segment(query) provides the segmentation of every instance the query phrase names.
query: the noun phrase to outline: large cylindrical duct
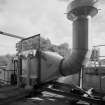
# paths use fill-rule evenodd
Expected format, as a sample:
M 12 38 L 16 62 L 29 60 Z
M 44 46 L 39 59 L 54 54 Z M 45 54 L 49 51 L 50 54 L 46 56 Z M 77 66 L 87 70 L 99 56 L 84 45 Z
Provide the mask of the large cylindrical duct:
M 77 72 L 80 71 L 81 67 L 83 64 L 84 63 L 85 65 L 85 62 L 88 58 L 88 53 L 87 55 L 88 49 L 88 19 L 84 17 L 80 17 L 82 18 L 79 18 L 73 22 L 73 45 L 72 54 L 67 58 L 69 59 L 65 59 L 62 64 L 62 70 L 61 72 L 65 75 L 72 74 Z
M 73 21 L 73 43 L 72 54 L 67 58 L 69 59 L 65 59 L 62 61 L 60 70 L 62 75 L 67 76 L 65 75 L 70 75 L 76 73 L 80 71 L 82 66 L 86 64 L 86 62 L 89 58 L 88 53 L 88 16 L 92 16 L 96 15 L 98 11 L 97 10 L 93 5 L 94 4 L 93 0 L 74 0 L 68 7 L 68 13 L 67 15 L 68 19 Z

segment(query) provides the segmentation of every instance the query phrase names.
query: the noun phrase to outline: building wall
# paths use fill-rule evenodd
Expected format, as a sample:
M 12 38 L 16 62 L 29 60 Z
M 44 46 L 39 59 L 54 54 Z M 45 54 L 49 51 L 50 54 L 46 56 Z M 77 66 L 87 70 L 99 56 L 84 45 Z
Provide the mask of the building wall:
M 0 82 L 4 81 L 4 83 L 8 83 L 6 82 L 10 83 L 11 75 L 11 74 L 14 72 L 10 70 L 6 70 L 0 69 Z

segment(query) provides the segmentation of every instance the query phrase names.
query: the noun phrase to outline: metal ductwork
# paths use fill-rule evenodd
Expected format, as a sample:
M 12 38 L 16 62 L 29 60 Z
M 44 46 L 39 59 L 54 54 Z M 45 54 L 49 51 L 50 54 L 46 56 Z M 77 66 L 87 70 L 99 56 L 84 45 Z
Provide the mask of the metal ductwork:
M 30 79 L 34 82 L 30 82 L 34 85 L 36 83 L 45 83 L 50 81 L 55 80 L 62 76 L 62 75 L 65 76 L 70 75 L 76 73 L 80 71 L 82 66 L 85 65 L 86 61 L 89 59 L 88 52 L 88 16 L 95 16 L 98 12 L 97 8 L 94 7 L 94 3 L 93 0 L 75 0 L 71 2 L 68 7 L 67 17 L 68 19 L 73 21 L 73 40 L 73 45 L 72 54 L 67 58 L 69 59 L 65 59 L 59 55 L 59 56 L 55 53 L 56 54 L 46 51 L 42 51 L 39 53 L 40 57 L 38 56 L 35 56 L 32 58 L 30 60 L 31 63 L 27 64 L 28 62 L 28 60 L 27 59 L 23 59 L 22 62 L 22 67 L 23 71 L 22 76 L 28 78 L 27 81 L 27 86 L 29 86 L 29 79 Z M 26 72 L 30 70 L 30 71 L 32 73 Z M 29 66 L 30 69 L 29 70 L 27 66 Z M 36 80 L 38 81 L 40 82 L 36 82 Z M 37 53 L 35 54 L 37 55 Z
M 89 58 L 88 51 L 88 16 L 92 16 L 91 17 L 95 16 L 98 12 L 97 8 L 94 7 L 94 2 L 95 4 L 94 0 L 75 0 L 73 1 L 69 4 L 68 9 L 67 17 L 68 19 L 73 21 L 73 43 L 72 54 L 67 58 L 69 59 L 66 59 L 62 60 L 60 71 L 62 75 L 67 76 L 65 75 L 70 75 L 76 73 L 80 71 L 82 66 L 86 64 L 86 62 Z

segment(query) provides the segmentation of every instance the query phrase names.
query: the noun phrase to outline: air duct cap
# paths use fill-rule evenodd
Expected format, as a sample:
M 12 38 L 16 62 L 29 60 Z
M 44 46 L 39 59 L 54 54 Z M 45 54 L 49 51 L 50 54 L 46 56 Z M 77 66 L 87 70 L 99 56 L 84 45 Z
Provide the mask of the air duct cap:
M 93 16 L 97 14 L 98 12 L 97 8 L 95 7 L 95 3 L 98 1 L 95 0 L 75 0 L 73 1 L 68 5 L 67 10 L 68 15 L 67 16 L 68 19 L 73 20 L 77 17 L 82 15 L 87 16 L 88 16 L 88 15 L 93 17 Z

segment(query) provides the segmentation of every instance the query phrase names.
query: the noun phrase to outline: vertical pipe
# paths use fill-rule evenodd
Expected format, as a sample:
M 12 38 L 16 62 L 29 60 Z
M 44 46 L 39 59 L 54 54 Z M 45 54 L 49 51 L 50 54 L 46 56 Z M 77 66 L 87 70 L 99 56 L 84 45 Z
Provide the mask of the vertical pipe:
M 20 69 L 19 66 L 20 68 L 19 63 L 20 59 L 18 55 L 17 67 L 17 87 L 20 87 Z
M 78 49 L 82 50 L 82 49 L 84 50 L 88 50 L 88 18 L 85 16 L 81 16 L 79 17 L 74 21 L 73 22 L 73 49 Z
M 41 45 L 40 40 L 41 38 L 39 33 L 39 45 L 37 49 L 37 54 L 38 66 L 37 77 L 38 75 L 37 80 L 37 84 L 40 85 L 41 81 L 41 48 L 40 43 Z
M 61 70 L 60 71 L 62 75 L 67 76 L 65 75 L 70 75 L 81 71 L 81 67 L 86 64 L 86 61 L 89 60 L 88 45 L 88 17 L 91 16 L 91 17 L 95 16 L 98 12 L 97 8 L 93 5 L 97 2 L 94 2 L 94 0 L 74 0 L 68 5 L 67 12 L 67 18 L 72 21 L 73 21 L 73 47 L 71 56 L 68 57 L 68 59 L 64 59 L 62 62 L 61 66 Z
M 88 20 L 87 16 L 80 16 L 74 21 L 73 22 L 73 47 L 71 56 L 64 60 L 63 62 L 62 69 L 61 71 L 63 75 L 67 75 L 71 74 L 76 73 L 81 70 L 81 67 L 85 64 L 85 60 L 86 60 L 89 58 L 85 55 L 87 55 L 88 47 Z
M 40 49 L 38 49 L 37 54 L 38 65 L 38 69 L 37 74 L 38 75 L 37 80 L 37 84 L 40 84 L 41 82 L 41 53 Z
M 99 60 L 99 85 L 101 95 L 102 93 L 102 81 L 101 74 L 102 76 L 101 66 L 101 62 Z
M 20 82 L 20 77 L 22 74 L 22 59 L 19 54 L 21 53 L 22 49 L 22 41 L 20 41 L 20 49 L 17 54 L 18 59 L 17 62 L 17 87 L 20 87 L 21 83 L 20 84 L 21 80 Z M 20 69 L 21 69 L 21 70 L 20 71 Z M 20 76 L 20 74 L 21 74 L 21 75 Z
M 26 88 L 27 89 L 31 89 L 32 88 L 30 83 L 31 81 L 31 77 L 30 79 L 31 73 L 30 69 L 31 71 L 31 64 L 30 66 L 31 62 L 31 58 L 29 54 L 28 56 L 27 61 L 27 79 L 26 77 L 27 81 L 25 89 Z
M 5 80 L 6 82 L 5 77 L 5 73 L 6 69 L 4 69 L 4 81 L 6 84 Z
M 80 77 L 80 88 L 83 88 L 83 77 L 84 71 L 84 67 L 81 68 Z

